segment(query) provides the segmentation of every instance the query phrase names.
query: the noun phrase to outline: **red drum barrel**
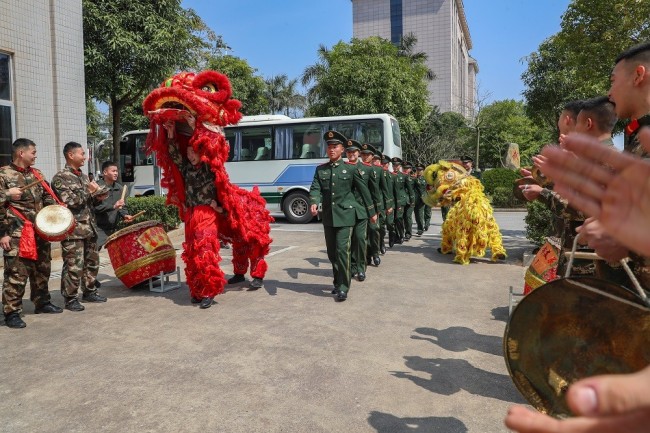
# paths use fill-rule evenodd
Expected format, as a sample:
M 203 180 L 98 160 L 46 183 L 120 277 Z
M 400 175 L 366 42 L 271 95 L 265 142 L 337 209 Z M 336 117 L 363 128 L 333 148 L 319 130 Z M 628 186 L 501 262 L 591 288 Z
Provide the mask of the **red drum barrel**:
M 60 205 L 49 205 L 40 210 L 37 215 L 35 221 L 35 225 L 36 231 L 42 239 L 52 242 L 64 240 L 70 234 L 74 231 L 76 224 L 73 214 L 67 207 Z
M 176 252 L 161 223 L 157 221 L 146 221 L 129 226 L 114 233 L 108 237 L 105 246 L 108 251 L 111 262 L 115 271 L 115 275 L 129 288 L 163 272 L 172 272 L 176 270 Z

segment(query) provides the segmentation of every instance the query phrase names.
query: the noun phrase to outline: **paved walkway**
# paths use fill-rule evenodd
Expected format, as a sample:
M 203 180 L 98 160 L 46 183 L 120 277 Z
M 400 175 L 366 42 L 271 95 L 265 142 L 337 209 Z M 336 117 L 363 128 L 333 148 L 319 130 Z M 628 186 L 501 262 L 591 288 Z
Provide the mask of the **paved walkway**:
M 506 431 L 501 422 L 509 404 L 523 402 L 508 376 L 501 353 L 501 339 L 507 315 L 508 287 L 521 285 L 523 270 L 518 261 L 528 244 L 519 237 L 506 234 L 505 242 L 512 256 L 505 264 L 480 260 L 463 267 L 434 251 L 439 242 L 435 224 L 425 236 L 390 250 L 379 267 L 370 269 L 365 283 L 353 283 L 348 302 L 335 303 L 331 294 L 331 269 L 325 253 L 322 231 L 312 225 L 314 231 L 273 231 L 274 242 L 264 289 L 248 292 L 244 286 L 230 287 L 208 311 L 190 304 L 186 286 L 163 294 L 125 288 L 115 277 L 111 265 L 100 269 L 101 293 L 110 298 L 106 304 L 86 304 L 85 312 L 35 316 L 30 302 L 25 300 L 25 330 L 0 329 L 0 432 L 343 432 L 472 432 L 481 433 Z M 55 303 L 63 304 L 58 291 L 60 281 L 53 276 L 50 286 Z M 223 269 L 231 276 L 230 250 L 224 250 Z M 180 248 L 182 231 L 172 233 L 173 242 Z M 53 271 L 60 270 L 60 260 L 54 260 Z

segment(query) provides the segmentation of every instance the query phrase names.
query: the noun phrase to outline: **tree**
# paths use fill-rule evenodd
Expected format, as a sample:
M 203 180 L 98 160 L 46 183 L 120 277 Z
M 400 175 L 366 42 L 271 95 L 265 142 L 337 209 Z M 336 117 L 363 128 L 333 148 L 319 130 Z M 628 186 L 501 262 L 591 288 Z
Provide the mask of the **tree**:
M 155 86 L 177 70 L 189 68 L 202 62 L 208 54 L 218 49 L 219 40 L 192 9 L 182 9 L 180 0 L 83 0 L 84 44 L 86 92 L 88 96 L 108 103 L 112 117 L 113 158 L 119 161 L 120 120 L 123 108 L 136 102 Z
M 219 71 L 227 75 L 231 83 L 233 92 L 233 97 L 239 100 L 242 104 L 242 113 L 249 115 L 253 115 L 266 113 L 268 108 L 268 101 L 265 95 L 266 88 L 266 84 L 262 76 L 256 75 L 257 69 L 250 66 L 246 60 L 229 55 L 211 57 L 207 63 L 207 68 Z
M 599 0 L 573 0 L 562 17 L 561 30 L 543 42 L 536 52 L 527 57 L 528 67 L 521 77 L 526 87 L 523 94 L 527 103 L 527 113 L 538 123 L 556 132 L 557 117 L 564 102 L 575 99 L 587 98 L 606 94 L 609 87 L 609 78 L 616 56 L 632 45 L 650 39 L 650 2 L 642 0 L 614 0 L 606 2 Z
M 265 80 L 266 86 L 266 95 L 268 103 L 268 109 L 270 113 L 275 113 L 282 112 L 289 117 L 290 109 L 300 110 L 305 108 L 306 104 L 306 98 L 297 91 L 297 79 L 290 80 L 286 74 L 273 76 Z
M 460 114 L 453 112 L 440 113 L 438 107 L 434 107 L 418 131 L 414 134 L 403 136 L 403 156 L 407 161 L 418 162 L 427 165 L 442 159 L 450 159 L 459 157 L 464 151 L 464 147 L 470 137 L 471 131 L 467 125 L 467 120 Z
M 522 164 L 528 164 L 532 156 L 538 153 L 541 147 L 552 140 L 553 134 L 547 129 L 538 127 L 527 117 L 523 101 L 508 100 L 496 101 L 482 108 L 481 117 L 480 158 L 483 167 L 503 167 L 503 161 L 509 143 L 517 143 L 519 146 Z M 468 146 L 472 149 L 474 143 L 472 139 Z
M 338 42 L 330 51 L 321 45 L 318 51 L 319 59 L 317 63 L 306 68 L 302 77 L 302 84 L 306 86 L 310 84 L 307 95 L 309 106 L 308 111 L 309 115 L 328 116 L 388 112 L 397 118 L 405 137 L 417 132 L 430 110 L 427 99 L 428 93 L 426 85 L 428 69 L 421 58 L 415 59 L 400 54 L 398 48 L 389 41 L 376 37 L 365 39 L 352 39 L 351 43 Z

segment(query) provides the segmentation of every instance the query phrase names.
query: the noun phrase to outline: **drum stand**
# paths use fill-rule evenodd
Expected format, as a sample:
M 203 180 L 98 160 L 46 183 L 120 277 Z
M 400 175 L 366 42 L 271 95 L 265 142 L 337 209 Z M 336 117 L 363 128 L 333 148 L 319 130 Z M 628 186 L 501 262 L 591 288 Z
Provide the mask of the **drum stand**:
M 172 290 L 177 289 L 181 287 L 180 269 L 181 268 L 177 266 L 175 270 L 170 272 L 161 272 L 157 275 L 153 277 L 149 278 L 148 283 L 149 287 L 149 291 L 153 292 L 162 293 Z M 176 275 L 176 281 L 170 281 L 170 277 Z M 154 278 L 158 278 L 158 280 L 154 282 Z

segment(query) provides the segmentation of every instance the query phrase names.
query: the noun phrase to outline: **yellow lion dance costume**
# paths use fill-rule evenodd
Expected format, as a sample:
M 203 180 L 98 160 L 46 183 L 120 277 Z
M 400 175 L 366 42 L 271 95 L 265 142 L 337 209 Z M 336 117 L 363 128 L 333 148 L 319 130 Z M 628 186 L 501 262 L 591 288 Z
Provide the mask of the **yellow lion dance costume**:
M 485 257 L 487 247 L 491 249 L 493 261 L 506 259 L 506 251 L 502 244 L 502 238 L 493 214 L 493 209 L 483 191 L 483 187 L 480 181 L 468 173 L 461 165 L 447 161 L 440 161 L 427 167 L 424 172 L 424 177 L 427 183 L 427 193 L 423 198 L 426 204 L 430 206 L 452 206 L 442 227 L 442 243 L 439 251 L 444 254 L 448 254 L 455 250 L 456 254 L 454 261 L 464 265 L 469 264 L 471 257 Z

